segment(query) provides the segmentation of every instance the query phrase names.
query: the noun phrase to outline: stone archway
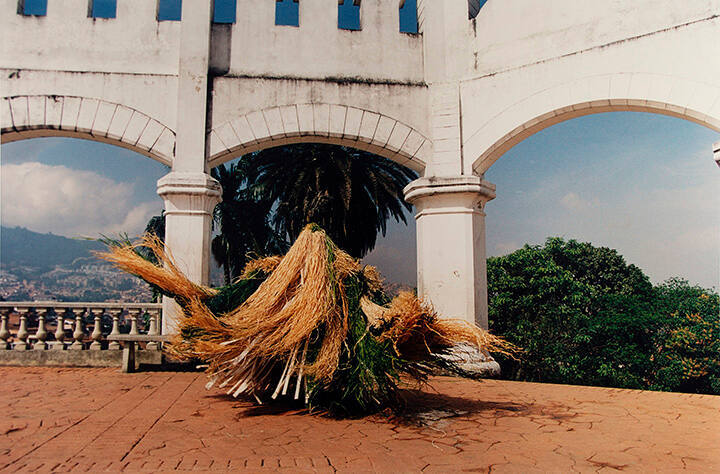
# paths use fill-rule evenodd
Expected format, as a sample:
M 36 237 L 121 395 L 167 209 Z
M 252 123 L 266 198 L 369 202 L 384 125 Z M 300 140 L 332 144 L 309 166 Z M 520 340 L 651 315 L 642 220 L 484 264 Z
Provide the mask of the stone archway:
M 612 111 L 640 111 L 672 116 L 694 122 L 720 132 L 720 87 L 670 76 L 638 73 L 619 73 L 588 77 L 539 91 L 522 98 L 479 126 L 471 127 L 464 147 L 469 156 L 477 157 L 472 163 L 472 172 L 481 176 L 508 150 L 526 138 L 552 125 L 581 116 Z
M 351 147 L 371 152 L 397 162 L 423 174 L 431 152 L 431 142 L 420 132 L 393 118 L 367 110 L 343 105 L 315 103 L 272 107 L 249 113 L 215 127 L 207 136 L 210 147 L 209 167 L 217 166 L 238 156 L 267 148 L 297 143 L 326 143 Z
M 2 110 L 2 144 L 19 140 L 40 137 L 59 136 L 74 137 L 104 142 L 123 147 L 147 156 L 168 166 L 172 166 L 175 142 L 175 132 L 157 120 L 137 110 L 118 104 L 94 98 L 71 96 L 49 95 L 3 97 L 0 106 Z

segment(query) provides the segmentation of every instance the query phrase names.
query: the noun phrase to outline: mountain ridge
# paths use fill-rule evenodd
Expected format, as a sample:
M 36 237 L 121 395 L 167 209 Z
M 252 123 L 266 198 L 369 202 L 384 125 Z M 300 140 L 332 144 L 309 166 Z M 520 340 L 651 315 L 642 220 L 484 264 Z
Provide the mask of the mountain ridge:
M 105 249 L 105 245 L 98 241 L 68 238 L 50 233 L 44 234 L 32 231 L 22 227 L 12 227 L 0 226 L 0 266 L 10 268 L 20 266 L 33 267 L 47 271 L 52 269 L 59 265 L 71 265 L 79 258 L 95 258 L 92 252 Z

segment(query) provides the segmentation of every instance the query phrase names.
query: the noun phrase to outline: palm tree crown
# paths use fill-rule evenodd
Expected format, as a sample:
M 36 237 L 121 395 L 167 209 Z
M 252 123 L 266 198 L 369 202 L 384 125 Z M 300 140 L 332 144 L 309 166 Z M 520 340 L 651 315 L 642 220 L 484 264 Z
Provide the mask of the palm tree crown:
M 258 195 L 248 183 L 247 162 L 241 160 L 228 166 L 222 165 L 211 170 L 211 174 L 220 184 L 223 190 L 222 201 L 214 208 L 214 222 L 219 228 L 219 234 L 214 237 L 211 243 L 212 255 L 224 271 L 225 285 L 230 284 L 232 278 L 240 274 L 246 263 L 248 254 L 254 253 L 260 255 L 280 253 L 285 250 L 285 242 L 276 235 L 269 223 L 269 217 L 272 203 Z
M 316 144 L 303 144 L 267 149 L 244 157 L 239 161 L 244 161 L 250 172 L 249 178 L 256 192 L 266 200 L 275 204 L 273 223 L 276 231 L 282 235 L 287 235 L 293 242 L 307 223 L 315 223 L 322 227 L 337 245 L 356 257 L 362 257 L 375 246 L 378 231 L 385 235 L 387 221 L 390 217 L 406 223 L 405 212 L 412 209 L 403 199 L 403 188 L 417 176 L 415 172 L 388 159 L 366 152 L 339 146 Z

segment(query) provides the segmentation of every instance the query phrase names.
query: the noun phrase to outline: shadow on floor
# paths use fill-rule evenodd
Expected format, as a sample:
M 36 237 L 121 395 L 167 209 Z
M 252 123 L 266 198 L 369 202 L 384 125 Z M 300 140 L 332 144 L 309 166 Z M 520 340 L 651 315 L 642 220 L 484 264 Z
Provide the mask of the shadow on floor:
M 176 362 L 166 361 L 161 364 L 148 364 L 140 363 L 136 372 L 203 372 L 205 368 L 198 368 L 196 363 L 184 362 Z
M 471 415 L 484 412 L 511 412 L 522 414 L 531 412 L 531 405 L 509 401 L 503 402 L 487 401 L 449 395 L 433 391 L 430 386 L 424 390 L 414 389 L 403 390 L 404 406 L 391 417 L 393 422 L 402 425 L 424 426 L 444 419 Z
M 417 426 L 425 426 L 439 420 L 456 417 L 467 416 L 483 412 L 524 414 L 531 412 L 531 405 L 509 401 L 505 402 L 486 401 L 450 395 L 433 391 L 432 386 L 426 386 L 421 389 L 407 389 L 401 390 L 402 405 L 395 409 L 390 409 L 366 415 L 384 418 L 398 425 Z M 302 400 L 282 399 L 266 401 L 262 405 L 258 405 L 254 399 L 242 397 L 236 399 L 224 393 L 207 394 L 207 396 L 217 401 L 223 401 L 239 403 L 236 419 L 261 416 L 302 416 L 309 415 L 333 418 L 339 418 L 323 412 L 316 412 L 310 413 L 303 405 Z M 347 417 L 351 419 L 363 417 Z

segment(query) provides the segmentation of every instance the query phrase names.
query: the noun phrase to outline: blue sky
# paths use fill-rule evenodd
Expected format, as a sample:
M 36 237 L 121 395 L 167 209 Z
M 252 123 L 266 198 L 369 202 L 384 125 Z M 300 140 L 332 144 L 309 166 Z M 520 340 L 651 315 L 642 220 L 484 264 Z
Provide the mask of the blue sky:
M 656 283 L 676 275 L 707 287 L 718 287 L 720 258 L 720 171 L 712 158 L 711 144 L 720 140 L 720 134 L 690 122 L 664 116 L 639 113 L 608 113 L 579 118 L 559 124 L 532 136 L 505 154 L 487 173 L 486 178 L 497 185 L 497 198 L 487 205 L 487 247 L 489 255 L 502 255 L 529 243 L 540 244 L 549 236 L 563 236 L 618 249 L 630 263 L 638 264 Z M 155 182 L 167 172 L 167 167 L 128 150 L 110 145 L 77 139 L 47 138 L 33 139 L 2 145 L 2 210 L 1 224 L 74 237 L 112 232 L 140 232 L 148 218 L 162 210 L 162 202 L 155 194 Z M 411 218 L 409 227 L 395 223 L 366 261 L 379 266 L 388 279 L 412 284 L 415 277 L 414 223 Z
M 542 244 L 549 235 L 571 238 L 617 249 L 629 263 L 638 264 L 656 283 L 677 275 L 707 287 L 719 287 L 720 270 L 720 170 L 712 159 L 712 144 L 720 139 L 720 134 L 688 121 L 654 114 L 620 112 L 593 115 L 568 121 L 546 129 L 522 142 L 501 157 L 486 174 L 486 179 L 497 185 L 497 198 L 486 205 L 487 250 L 489 255 L 503 255 L 526 244 Z M 414 227 L 393 226 L 385 240 L 367 260 L 383 268 L 385 274 L 401 281 L 413 281 L 416 256 L 405 247 L 413 244 Z

